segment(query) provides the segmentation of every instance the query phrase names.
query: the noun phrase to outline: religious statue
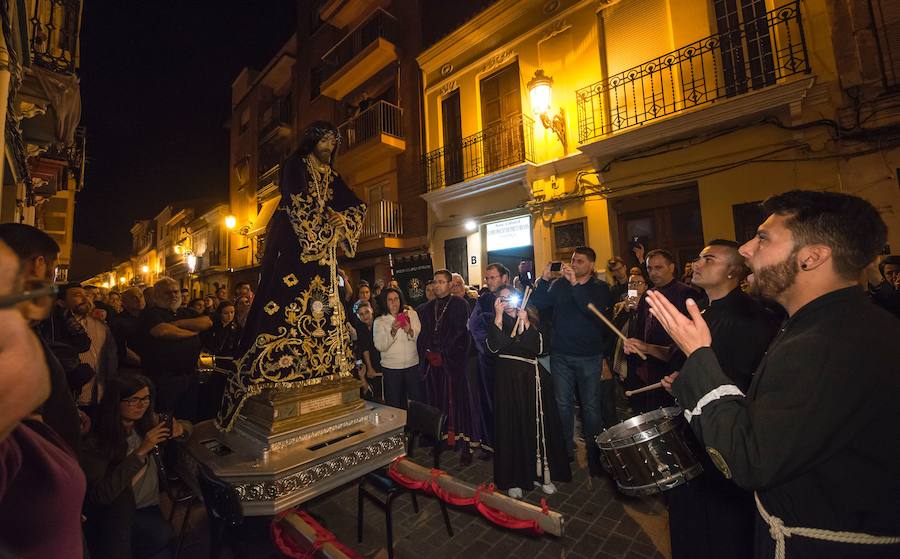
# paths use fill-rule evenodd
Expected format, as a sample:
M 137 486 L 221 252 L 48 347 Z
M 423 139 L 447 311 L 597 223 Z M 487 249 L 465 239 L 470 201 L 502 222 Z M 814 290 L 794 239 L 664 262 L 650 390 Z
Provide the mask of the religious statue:
M 235 355 L 237 372 L 228 383 L 216 424 L 220 429 L 231 431 L 247 399 L 271 388 L 291 389 L 338 381 L 353 377 L 354 362 L 344 310 L 338 292 L 337 256 L 339 246 L 347 256 L 354 257 L 366 209 L 331 166 L 341 137 L 331 123 L 317 121 L 306 129 L 297 152 L 286 159 L 282 166 L 279 184 L 281 199 L 267 229 L 260 281 Z

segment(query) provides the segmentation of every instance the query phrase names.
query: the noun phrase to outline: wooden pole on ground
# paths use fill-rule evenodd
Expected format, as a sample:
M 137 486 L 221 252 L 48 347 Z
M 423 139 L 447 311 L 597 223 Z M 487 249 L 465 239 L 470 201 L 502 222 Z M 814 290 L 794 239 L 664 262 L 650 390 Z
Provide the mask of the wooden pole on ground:
M 564 531 L 564 519 L 560 513 L 552 511 L 545 512 L 539 507 L 523 501 L 512 498 L 498 492 L 491 493 L 481 492 L 481 501 L 487 506 L 523 520 L 536 520 L 543 531 L 561 538 Z M 444 474 L 436 478 L 436 482 L 444 491 L 461 498 L 471 498 L 475 495 L 477 487 Z M 404 476 L 417 481 L 428 481 L 432 479 L 431 469 L 417 464 L 409 460 L 396 460 L 391 467 Z
M 298 546 L 302 546 L 309 551 L 313 549 L 312 545 L 317 539 L 317 535 L 315 529 L 301 517 L 295 514 L 288 514 L 279 521 L 286 535 L 292 539 Z M 327 559 L 351 559 L 336 546 L 329 542 L 324 544 L 316 555 L 318 557 L 323 557 Z

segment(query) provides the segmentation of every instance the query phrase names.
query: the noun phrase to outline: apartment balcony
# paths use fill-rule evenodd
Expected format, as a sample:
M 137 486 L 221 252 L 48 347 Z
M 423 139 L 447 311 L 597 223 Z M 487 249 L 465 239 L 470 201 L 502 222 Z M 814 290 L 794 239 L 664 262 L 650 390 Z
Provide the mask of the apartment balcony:
M 65 74 L 74 74 L 78 64 L 80 20 L 82 8 L 80 0 L 37 0 L 33 2 L 32 13 L 28 14 L 31 27 L 30 40 L 30 48 L 35 64 L 54 72 Z
M 402 109 L 386 101 L 378 101 L 364 111 L 339 126 L 342 146 L 340 156 L 337 160 L 337 166 L 342 173 L 351 174 L 380 160 L 403 152 L 406 147 L 402 126 Z
M 533 136 L 534 121 L 525 114 L 518 114 L 490 127 L 425 154 L 422 161 L 424 172 L 426 190 L 430 192 L 497 172 L 525 162 L 533 162 L 534 143 Z
M 261 168 L 262 172 L 259 176 L 257 183 L 257 194 L 268 192 L 268 190 L 276 189 L 280 171 L 280 164 L 276 163 L 266 168 Z
M 342 99 L 386 66 L 398 59 L 397 46 L 397 19 L 379 7 L 368 19 L 361 23 L 323 56 L 321 65 L 315 71 L 320 93 L 337 100 Z
M 259 140 L 261 144 L 276 141 L 282 141 L 289 140 L 293 133 L 293 117 L 291 96 L 281 98 L 276 98 L 272 102 L 261 111 L 259 121 Z
M 713 35 L 624 71 L 576 91 L 579 142 L 582 151 L 593 157 L 609 157 L 637 148 L 744 121 L 753 120 L 803 99 L 811 86 L 810 69 L 799 4 L 796 0 L 730 31 Z
M 319 16 L 321 20 L 339 29 L 345 28 L 355 21 L 358 21 L 365 14 L 369 12 L 372 7 L 378 3 L 378 0 L 326 0 L 319 9 Z
M 401 205 L 395 202 L 386 200 L 378 200 L 368 206 L 357 250 L 358 254 L 407 249 L 421 244 L 425 241 L 419 238 L 403 238 L 403 215 Z

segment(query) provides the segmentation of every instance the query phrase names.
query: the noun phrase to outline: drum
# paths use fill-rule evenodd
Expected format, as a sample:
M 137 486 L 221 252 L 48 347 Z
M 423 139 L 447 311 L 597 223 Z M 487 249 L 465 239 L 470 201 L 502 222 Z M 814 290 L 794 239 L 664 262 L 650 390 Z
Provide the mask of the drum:
M 602 432 L 596 439 L 600 452 L 601 462 L 615 480 L 620 491 L 628 496 L 645 496 L 669 490 L 698 476 L 704 470 L 686 443 L 686 438 L 682 432 L 687 426 L 678 407 L 668 407 L 633 417 Z

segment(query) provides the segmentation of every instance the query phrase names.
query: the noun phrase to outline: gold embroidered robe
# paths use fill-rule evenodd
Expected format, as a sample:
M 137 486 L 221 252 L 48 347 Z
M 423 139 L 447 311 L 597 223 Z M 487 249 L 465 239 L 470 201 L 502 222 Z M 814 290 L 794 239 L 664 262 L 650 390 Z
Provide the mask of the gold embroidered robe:
M 352 376 L 354 363 L 344 309 L 339 297 L 336 268 L 338 246 L 349 256 L 354 256 L 365 213 L 365 206 L 329 166 L 321 173 L 303 157 L 295 154 L 284 162 L 280 182 L 281 200 L 267 229 L 260 282 L 236 354 L 237 374 L 229 380 L 217 420 L 220 429 L 231 430 L 246 399 L 266 388 L 308 386 Z M 340 224 L 334 227 L 328 218 L 337 214 Z

